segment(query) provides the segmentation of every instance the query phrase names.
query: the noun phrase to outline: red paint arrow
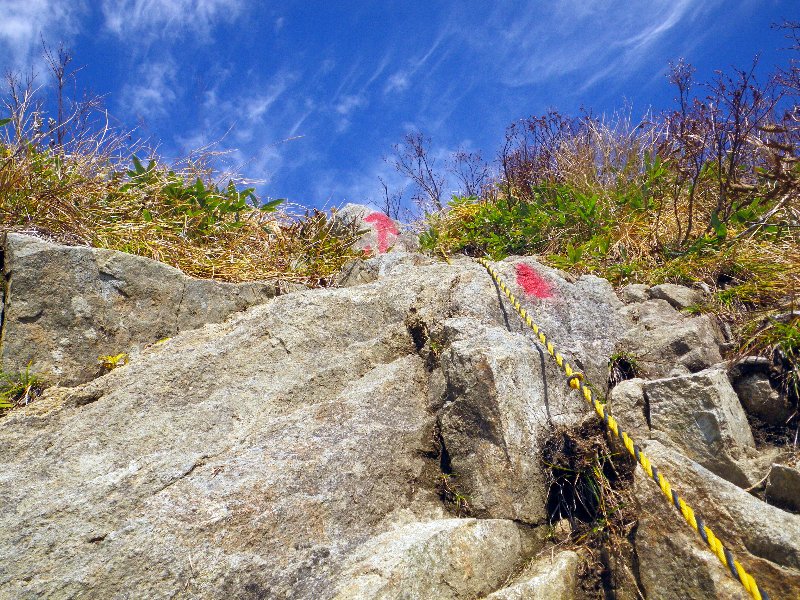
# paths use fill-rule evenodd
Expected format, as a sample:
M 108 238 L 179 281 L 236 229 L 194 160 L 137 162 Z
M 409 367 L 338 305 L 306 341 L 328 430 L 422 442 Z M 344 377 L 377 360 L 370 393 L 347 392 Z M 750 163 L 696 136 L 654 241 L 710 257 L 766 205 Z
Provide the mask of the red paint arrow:
M 378 244 L 378 249 L 380 253 L 386 252 L 389 247 L 389 236 L 395 236 L 399 235 L 399 231 L 391 218 L 385 214 L 380 212 L 375 212 L 364 218 L 365 222 L 373 224 L 377 232 Z

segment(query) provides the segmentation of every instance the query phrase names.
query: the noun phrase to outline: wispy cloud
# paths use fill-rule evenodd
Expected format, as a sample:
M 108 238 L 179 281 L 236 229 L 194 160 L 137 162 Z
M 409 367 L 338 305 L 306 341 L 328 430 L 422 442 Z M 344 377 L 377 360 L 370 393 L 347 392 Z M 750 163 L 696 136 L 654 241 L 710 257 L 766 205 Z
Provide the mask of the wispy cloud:
M 300 127 L 317 107 L 311 99 L 303 100 L 297 98 L 298 73 L 285 69 L 263 82 L 254 82 L 246 93 L 231 92 L 223 79 L 206 91 L 194 128 L 174 138 L 176 154 L 185 154 L 195 148 L 210 146 L 213 151 L 220 154 L 216 163 L 224 170 L 233 173 L 242 174 L 264 185 L 269 184 L 286 163 L 287 142 L 296 136 Z
M 176 101 L 182 92 L 179 81 L 176 75 L 176 66 L 171 60 L 155 63 L 150 63 L 138 69 L 136 78 L 125 86 L 120 95 L 123 100 L 124 109 L 141 120 L 146 120 L 165 116 Z
M 124 37 L 134 34 L 143 35 L 159 35 L 168 27 L 174 32 L 191 31 L 205 35 L 216 22 L 231 21 L 237 17 L 244 7 L 244 0 L 102 0 L 102 11 L 105 21 L 105 27 L 114 34 Z
M 400 69 L 397 70 L 388 78 L 383 90 L 385 94 L 404 91 L 410 87 L 412 79 L 417 72 L 425 66 L 438 50 L 449 33 L 445 27 L 437 36 L 428 48 L 423 54 L 413 58 L 405 65 Z M 429 73 L 433 69 L 428 69 Z
M 23 69 L 39 64 L 42 51 L 41 40 L 49 44 L 56 44 L 62 41 L 67 42 L 78 31 L 80 18 L 86 13 L 86 3 L 82 0 L 66 2 L 59 0 L 10 0 L 0 4 L 0 67 L 3 71 Z
M 351 116 L 354 111 L 367 105 L 367 98 L 363 95 L 345 95 L 335 104 L 334 109 L 340 118 L 337 124 L 337 131 L 341 132 L 347 129 L 351 123 Z
M 499 72 L 502 83 L 512 87 L 537 84 L 548 80 L 570 76 L 585 77 L 584 89 L 612 76 L 624 77 L 647 60 L 649 51 L 668 34 L 702 13 L 713 11 L 721 5 L 721 0 L 708 0 L 700 4 L 692 0 L 655 0 L 620 3 L 610 0 L 553 0 L 549 2 L 532 4 L 524 11 L 509 12 L 506 3 L 499 3 L 483 31 L 469 42 L 503 69 Z M 509 20 L 508 14 L 513 14 L 513 21 Z
M 389 77 L 384 88 L 384 93 L 389 94 L 393 92 L 401 92 L 407 89 L 410 84 L 410 78 L 408 73 L 404 71 L 398 71 Z

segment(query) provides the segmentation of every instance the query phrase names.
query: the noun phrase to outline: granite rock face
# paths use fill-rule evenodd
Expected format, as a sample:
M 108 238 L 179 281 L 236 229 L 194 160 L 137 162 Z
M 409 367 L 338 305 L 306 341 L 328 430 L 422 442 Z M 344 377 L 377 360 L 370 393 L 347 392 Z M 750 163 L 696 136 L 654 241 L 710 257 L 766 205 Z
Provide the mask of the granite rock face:
M 755 443 L 744 412 L 724 370 L 720 369 L 709 369 L 694 374 L 650 381 L 644 384 L 644 391 L 648 399 L 650 424 L 653 430 L 663 433 L 673 447 L 677 448 L 687 456 L 721 477 L 744 487 L 756 482 L 746 470 L 747 458 L 755 453 Z
M 770 425 L 779 426 L 785 425 L 794 413 L 794 409 L 786 397 L 773 388 L 767 375 L 763 373 L 749 373 L 734 378 L 733 385 L 743 407 L 747 413 L 752 415 Z
M 72 345 L 95 329 L 95 347 L 85 356 L 121 351 L 120 342 L 157 329 L 154 314 L 165 314 L 168 341 L 142 346 L 127 365 L 81 384 L 65 379 L 39 399 L 0 418 L 0 504 L 0 551 L 15 559 L 0 562 L 0 597 L 21 598 L 136 597 L 257 598 L 578 598 L 589 557 L 551 544 L 549 470 L 541 451 L 556 432 L 585 432 L 594 417 L 479 264 L 462 257 L 448 263 L 397 250 L 352 264 L 336 289 L 298 290 L 271 298 L 267 292 L 237 304 L 242 289 L 195 282 L 159 264 L 117 269 L 117 255 L 23 240 L 6 266 L 10 281 L 2 353 L 24 365 L 27 349 L 63 337 Z M 777 598 L 800 583 L 798 516 L 764 503 L 710 470 L 742 485 L 751 481 L 742 459 L 754 451 L 751 432 L 725 373 L 705 364 L 719 357 L 715 330 L 705 317 L 684 317 L 664 300 L 619 301 L 609 283 L 595 277 L 570 278 L 531 259 L 510 258 L 495 265 L 533 319 L 602 396 L 610 359 L 621 347 L 649 349 L 641 379 L 622 381 L 612 392 L 612 412 L 712 526 L 730 534 L 726 542 Z M 629 584 L 646 598 L 736 596 L 741 590 L 659 494 L 652 482 L 637 476 L 638 521 L 627 563 L 619 558 Z M 53 288 L 72 299 L 84 273 L 88 308 L 57 310 L 43 300 Z M 49 279 L 19 285 L 20 263 L 61 272 L 65 288 Z M 127 314 L 121 325 L 107 315 Z M 185 299 L 176 301 L 175 280 Z
M 800 460 L 793 465 L 781 464 L 775 464 L 771 467 L 765 492 L 767 501 L 772 504 L 796 513 L 800 513 Z
M 672 485 L 715 533 L 772 598 L 795 598 L 800 587 L 800 515 L 794 515 L 768 505 L 737 486 L 719 477 L 695 462 L 653 440 L 644 447 L 648 456 L 668 477 Z M 663 500 L 661 490 L 638 469 L 635 484 L 640 517 L 635 539 L 641 580 L 647 599 L 685 598 L 689 599 L 722 598 L 746 599 L 751 597 L 740 584 L 731 578 L 726 567 L 707 548 L 700 537 L 687 526 L 678 512 Z
M 374 282 L 347 288 L 300 291 L 276 297 L 218 323 L 178 333 L 166 342 L 145 348 L 130 364 L 80 386 L 52 388 L 42 399 L 0 420 L 4 450 L 0 466 L 0 502 L 16 509 L 0 513 L 0 548 L 17 559 L 0 564 L 0 593 L 14 597 L 123 596 L 131 588 L 144 597 L 167 598 L 181 591 L 195 597 L 329 598 L 357 579 L 360 550 L 377 540 L 440 525 L 445 529 L 419 547 L 450 557 L 448 582 L 468 563 L 476 570 L 457 598 L 490 593 L 536 549 L 521 537 L 509 546 L 520 524 L 534 530 L 546 523 L 545 490 L 522 480 L 541 476 L 535 433 L 547 434 L 551 420 L 568 423 L 585 415 L 579 401 L 501 303 L 491 280 L 475 262 L 387 261 Z M 590 316 L 599 307 L 612 316 L 620 303 L 607 283 L 592 277 L 572 284 L 530 261 L 554 286 L 551 298 L 530 300 L 533 309 L 571 345 L 595 349 L 585 368 L 601 370 L 623 327 L 594 324 Z M 476 516 L 500 518 L 450 527 L 451 506 L 442 500 L 437 483 L 446 469 L 444 455 L 448 451 L 452 477 L 477 506 Z M 403 572 L 402 581 L 414 581 L 414 560 L 386 566 L 385 573 Z M 407 597 L 388 575 L 393 591 L 375 597 Z M 501 264 L 513 282 L 514 262 Z M 477 449 L 486 455 L 475 463 L 471 453 Z
M 542 557 L 530 563 L 514 583 L 487 596 L 485 600 L 525 600 L 535 598 L 546 598 L 550 600 L 572 600 L 576 599 L 576 594 L 580 557 L 574 551 L 564 550 L 553 556 Z
M 230 284 L 187 277 L 178 270 L 153 260 L 115 251 L 54 244 L 31 236 L 9 233 L 5 239 L 3 269 L 5 279 L 0 358 L 3 370 L 15 372 L 29 365 L 52 385 L 72 385 L 88 381 L 99 374 L 98 356 L 124 353 L 135 354 L 148 345 L 186 330 L 222 321 L 234 313 L 266 301 L 281 292 L 279 282 L 258 282 Z
M 524 562 L 525 558 L 537 544 L 528 532 L 508 520 L 484 519 L 446 519 L 406 525 L 376 537 L 359 549 L 353 558 L 353 564 L 344 572 L 335 600 L 359 600 L 367 598 L 406 598 L 410 600 L 425 600 L 433 598 L 451 600 L 482 597 L 501 586 Z
M 699 305 L 703 302 L 703 296 L 701 292 L 684 286 L 668 283 L 653 286 L 649 291 L 649 297 L 653 299 L 660 299 L 665 300 L 675 308 L 680 310 Z

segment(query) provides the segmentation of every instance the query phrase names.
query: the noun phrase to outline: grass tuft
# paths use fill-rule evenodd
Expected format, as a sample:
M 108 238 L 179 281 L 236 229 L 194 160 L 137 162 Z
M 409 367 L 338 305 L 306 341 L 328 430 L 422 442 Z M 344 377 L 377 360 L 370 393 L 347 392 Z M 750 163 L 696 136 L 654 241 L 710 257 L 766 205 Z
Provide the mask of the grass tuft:
M 0 370 L 0 413 L 15 407 L 21 406 L 25 406 L 36 399 L 43 392 L 45 385 L 41 377 L 30 371 L 30 364 L 25 369 L 16 373 L 9 373 Z

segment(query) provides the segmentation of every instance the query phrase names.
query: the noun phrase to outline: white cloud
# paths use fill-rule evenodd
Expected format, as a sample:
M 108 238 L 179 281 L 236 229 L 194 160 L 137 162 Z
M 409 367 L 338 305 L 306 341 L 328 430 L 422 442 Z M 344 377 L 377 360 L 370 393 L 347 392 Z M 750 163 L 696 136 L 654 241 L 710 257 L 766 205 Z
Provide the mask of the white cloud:
M 357 108 L 365 106 L 367 102 L 365 97 L 361 95 L 344 95 L 335 107 L 335 111 L 342 116 L 347 117 Z
M 243 8 L 244 0 L 102 0 L 102 9 L 106 28 L 118 36 L 128 37 L 132 34 L 158 36 L 168 29 L 173 33 L 182 33 L 187 30 L 205 35 L 213 25 L 222 21 L 230 21 L 236 18 Z
M 273 82 L 268 86 L 264 93 L 242 99 L 243 105 L 243 113 L 250 123 L 261 121 L 267 116 L 268 112 L 275 103 L 287 89 L 294 77 L 286 74 L 282 74 L 275 77 Z
M 174 104 L 181 92 L 174 62 L 168 60 L 160 63 L 150 63 L 145 67 L 139 69 L 135 80 L 124 87 L 120 95 L 125 109 L 138 118 L 146 119 L 164 116 L 168 113 L 168 109 Z
M 406 90 L 410 84 L 410 80 L 408 74 L 402 71 L 399 71 L 390 76 L 384 88 L 384 93 L 387 94 L 394 92 L 400 92 Z
M 623 77 L 646 62 L 653 47 L 680 26 L 690 26 L 701 14 L 713 11 L 722 4 L 722 0 L 707 0 L 702 3 L 691 0 L 653 0 L 619 3 L 612 0 L 551 0 L 545 3 L 531 3 L 525 11 L 510 12 L 505 2 L 498 4 L 482 33 L 467 39 L 476 51 L 484 53 L 487 59 L 502 67 L 498 74 L 504 84 L 514 87 L 534 84 L 567 76 L 585 76 L 583 90 L 609 77 Z
M 199 108 L 200 114 L 192 128 L 174 139 L 175 152 L 182 155 L 210 144 L 213 152 L 220 153 L 215 162 L 221 170 L 244 175 L 265 186 L 273 181 L 277 173 L 284 169 L 296 147 L 289 143 L 296 139 L 299 129 L 316 110 L 316 103 L 298 92 L 296 85 L 300 78 L 298 73 L 284 69 L 261 84 L 253 83 L 248 93 L 234 93 L 222 79 L 204 93 L 204 100 Z
M 60 42 L 68 43 L 78 30 L 79 18 L 87 11 L 84 0 L 72 0 L 68 2 L 60 0 L 9 0 L 0 4 L 0 67 L 1 71 L 25 69 L 34 65 L 41 71 L 42 37 L 48 45 L 56 47 Z
M 449 36 L 448 32 L 450 28 L 446 26 L 434 40 L 430 46 L 423 55 L 410 60 L 407 67 L 402 69 L 398 70 L 389 77 L 383 89 L 385 95 L 394 92 L 402 92 L 410 87 L 412 77 L 427 63 L 440 47 L 444 41 Z M 381 64 L 380 73 L 385 68 L 385 64 Z M 427 71 L 429 75 L 434 69 L 429 67 Z M 444 56 L 446 52 L 440 57 L 440 61 Z

